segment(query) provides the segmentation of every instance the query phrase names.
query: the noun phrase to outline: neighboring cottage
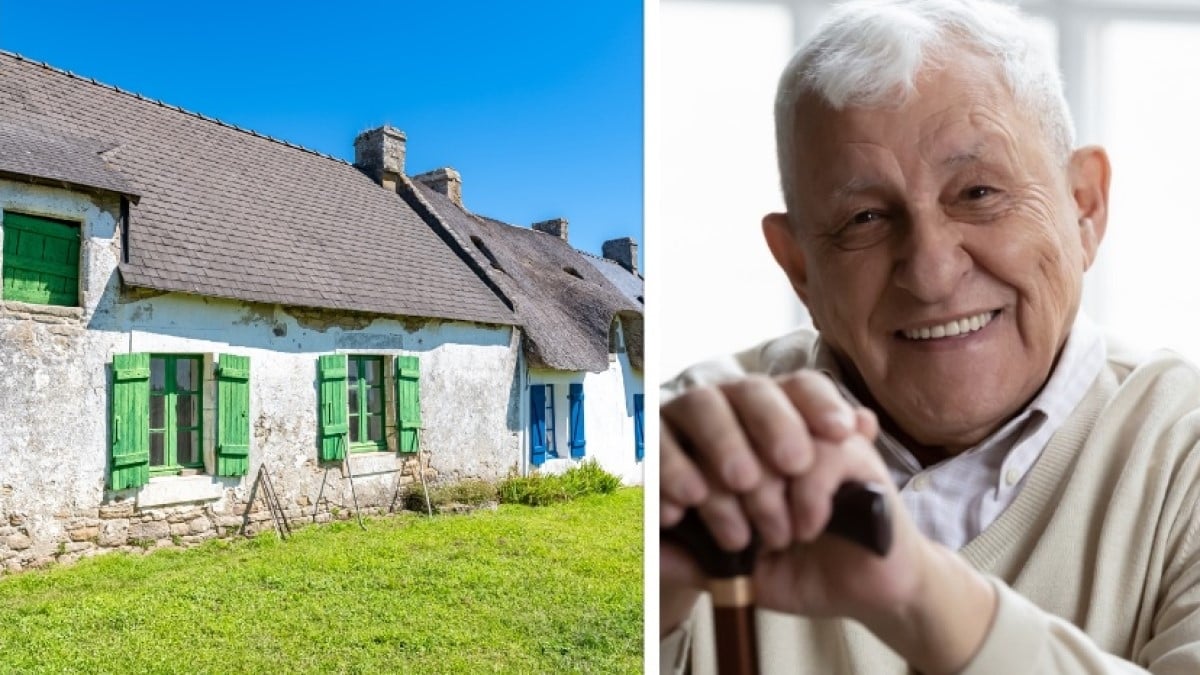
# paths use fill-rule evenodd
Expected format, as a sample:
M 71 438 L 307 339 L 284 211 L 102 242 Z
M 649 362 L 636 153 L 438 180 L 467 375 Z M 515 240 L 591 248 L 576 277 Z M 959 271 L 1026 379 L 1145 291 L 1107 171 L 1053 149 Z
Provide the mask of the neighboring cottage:
M 528 463 L 550 471 L 561 471 L 583 457 L 594 457 L 607 470 L 630 482 L 641 482 L 643 449 L 642 300 L 628 297 L 607 276 L 618 278 L 628 289 L 641 288 L 642 280 L 636 273 L 636 246 L 629 238 L 605 243 L 614 256 L 621 243 L 628 267 L 592 258 L 568 245 L 568 222 L 562 218 L 534 224 L 530 230 L 472 214 L 462 204 L 462 181 L 457 172 L 447 168 L 416 176 L 401 191 L 415 211 L 428 213 L 451 232 L 513 304 L 522 332 L 524 375 L 522 404 L 528 412 L 520 416 L 529 421 Z M 624 415 L 607 414 L 613 410 L 624 410 Z M 616 268 L 601 272 L 601 265 Z
M 367 512 L 387 510 L 421 468 L 429 478 L 497 477 L 529 470 L 527 329 L 513 297 L 431 212 L 411 205 L 412 182 L 403 173 L 403 134 L 387 128 L 366 132 L 355 141 L 357 166 L 0 51 L 0 418 L 0 560 L 11 570 L 111 548 L 193 541 L 271 525 L 255 494 L 257 471 L 264 468 L 289 518 L 323 520 L 357 502 Z M 589 400 L 588 423 L 608 426 L 607 417 L 633 418 L 633 411 L 593 409 Z M 585 441 L 595 454 L 608 445 L 588 430 Z M 620 309 L 640 318 L 640 304 Z M 621 474 L 640 481 L 640 469 Z

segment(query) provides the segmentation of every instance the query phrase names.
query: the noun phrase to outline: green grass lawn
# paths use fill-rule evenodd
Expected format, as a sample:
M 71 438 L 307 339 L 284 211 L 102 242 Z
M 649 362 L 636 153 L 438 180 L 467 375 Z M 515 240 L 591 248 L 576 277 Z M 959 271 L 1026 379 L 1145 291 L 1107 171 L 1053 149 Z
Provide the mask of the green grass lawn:
M 353 521 L 303 529 L 285 543 L 267 534 L 252 540 L 216 541 L 192 550 L 165 549 L 143 556 L 108 554 L 58 569 L 31 572 L 0 579 L 0 672 L 208 672 L 477 673 L 640 672 L 642 667 L 642 489 L 625 489 L 548 507 L 504 506 L 467 515 L 405 516 L 369 520 L 364 532 Z

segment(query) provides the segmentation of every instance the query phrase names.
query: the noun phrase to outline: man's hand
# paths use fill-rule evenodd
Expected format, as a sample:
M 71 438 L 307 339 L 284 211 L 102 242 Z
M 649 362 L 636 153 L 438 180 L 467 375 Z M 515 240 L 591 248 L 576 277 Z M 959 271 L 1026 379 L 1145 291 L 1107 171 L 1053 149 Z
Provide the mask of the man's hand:
M 686 508 L 696 508 L 720 546 L 732 551 L 746 547 L 754 529 L 762 542 L 754 579 L 760 606 L 796 615 L 847 617 L 857 619 L 924 672 L 949 672 L 966 664 L 986 633 L 995 605 L 991 587 L 959 559 L 919 534 L 900 505 L 887 471 L 872 444 L 878 429 L 873 413 L 852 408 L 825 377 L 808 371 L 777 378 L 752 377 L 724 385 L 691 389 L 661 407 L 661 526 L 676 525 Z M 885 558 L 837 537 L 822 536 L 835 491 L 847 479 L 884 485 L 893 512 L 894 546 Z M 664 633 L 677 627 L 690 612 L 705 578 L 695 563 L 678 548 L 662 546 L 660 616 Z
M 870 438 L 874 436 L 874 419 L 868 411 L 858 416 L 829 380 L 814 372 L 803 372 L 776 379 L 758 375 L 715 387 L 698 387 L 685 392 L 662 407 L 660 434 L 660 516 L 662 528 L 677 524 L 688 507 L 696 508 L 719 544 L 731 551 L 746 547 L 754 527 L 765 551 L 779 551 L 797 541 L 797 529 L 786 498 L 787 479 L 805 475 L 813 466 L 817 438 L 836 443 L 851 437 L 860 421 Z M 660 608 L 663 632 L 673 629 L 688 616 L 705 579 L 693 561 L 674 547 L 663 547 Z M 828 498 L 823 504 L 813 495 L 811 501 L 828 512 Z M 820 514 L 804 513 L 805 524 Z

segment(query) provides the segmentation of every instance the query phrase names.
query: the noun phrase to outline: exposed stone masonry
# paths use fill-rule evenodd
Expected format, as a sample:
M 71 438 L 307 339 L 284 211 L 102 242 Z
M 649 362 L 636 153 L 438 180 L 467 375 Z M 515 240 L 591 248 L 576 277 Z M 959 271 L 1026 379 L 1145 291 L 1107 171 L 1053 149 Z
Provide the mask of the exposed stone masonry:
M 276 527 L 260 488 L 251 504 L 236 500 L 234 489 L 226 490 L 222 508 L 211 503 L 191 503 L 137 510 L 132 498 L 109 501 L 97 508 L 54 514 L 64 533 L 56 540 L 34 545 L 27 514 L 0 512 L 0 570 L 6 573 L 41 568 L 57 563 L 69 564 L 83 558 L 115 551 L 139 553 L 172 546 L 191 547 L 212 539 L 242 535 L 253 536 Z M 394 480 L 376 481 L 373 490 L 366 476 L 357 479 L 359 511 L 364 516 L 388 514 L 398 480 L 400 495 L 394 500 L 396 513 L 403 509 L 405 492 L 421 487 L 416 478 L 417 458 L 406 459 L 401 475 Z M 281 506 L 291 528 L 353 518 L 354 512 L 348 489 L 340 490 L 328 486 L 315 513 L 311 497 L 303 496 Z M 426 482 L 436 482 L 439 473 L 425 465 Z M 330 483 L 342 483 L 341 473 L 334 469 L 329 475 Z

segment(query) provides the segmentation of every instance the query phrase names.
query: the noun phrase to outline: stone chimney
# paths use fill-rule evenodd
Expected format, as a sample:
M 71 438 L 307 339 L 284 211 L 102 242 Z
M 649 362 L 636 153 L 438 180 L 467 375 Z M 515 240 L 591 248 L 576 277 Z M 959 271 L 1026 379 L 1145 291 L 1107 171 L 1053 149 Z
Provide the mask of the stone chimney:
M 552 235 L 561 238 L 564 242 L 568 240 L 568 221 L 562 217 L 539 222 L 532 223 L 532 229 Z
M 406 147 L 406 136 L 402 130 L 386 125 L 360 133 L 354 140 L 355 154 L 354 166 L 380 185 L 395 192 L 400 175 L 404 174 Z
M 417 181 L 444 195 L 461 207 L 462 203 L 462 181 L 461 176 L 454 168 L 444 167 L 412 177 Z
M 604 241 L 602 247 L 602 254 L 604 258 L 615 262 L 633 274 L 638 274 L 637 267 L 638 245 L 631 237 L 626 237 Z

